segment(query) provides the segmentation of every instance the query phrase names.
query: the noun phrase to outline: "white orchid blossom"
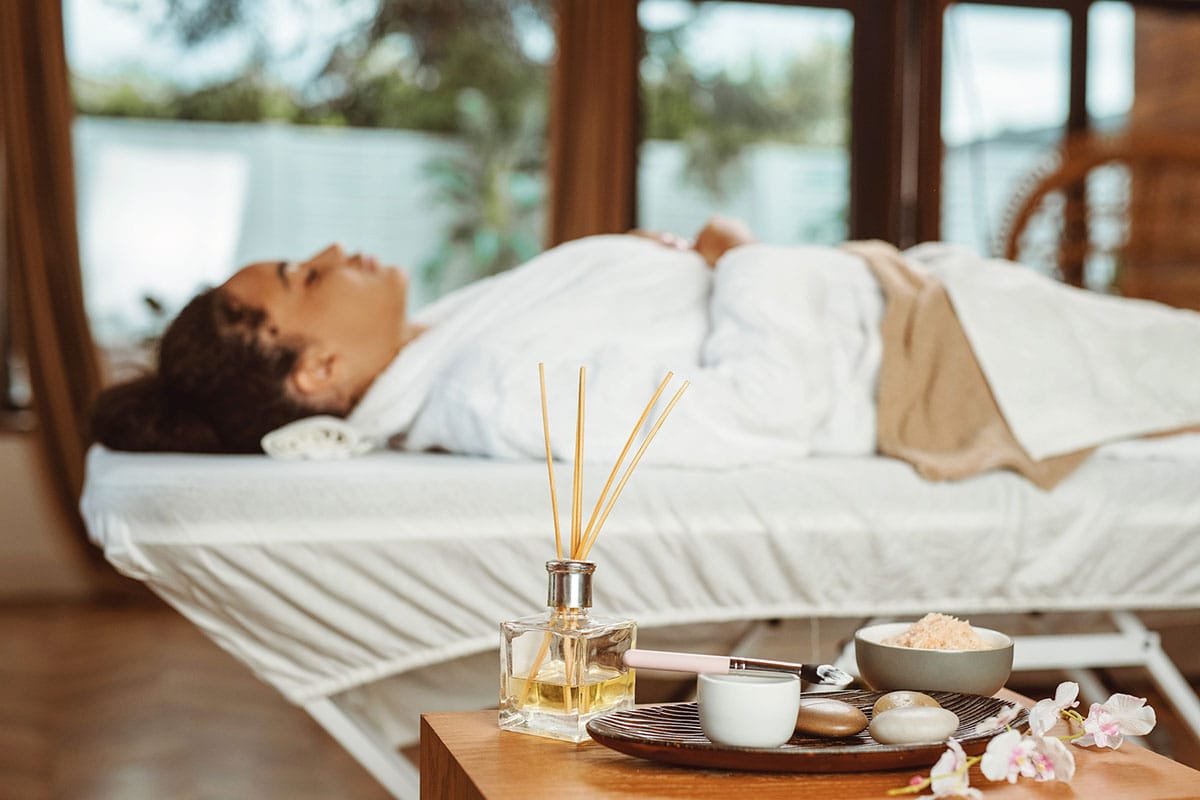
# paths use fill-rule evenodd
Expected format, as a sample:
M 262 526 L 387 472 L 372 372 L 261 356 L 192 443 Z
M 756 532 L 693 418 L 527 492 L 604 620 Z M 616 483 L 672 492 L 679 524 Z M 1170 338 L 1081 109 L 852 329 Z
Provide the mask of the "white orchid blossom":
M 1055 737 L 1023 736 L 1017 730 L 1009 730 L 991 740 L 980 764 L 983 774 L 991 781 L 1005 780 L 1014 784 L 1019 777 L 1033 778 L 1037 781 L 1070 781 L 1075 771 L 1074 757 L 1061 741 Z
M 1024 737 L 1016 730 L 1009 730 L 993 738 L 989 743 L 980 763 L 981 770 L 985 777 L 992 781 L 1006 780 L 1014 784 L 1022 774 L 1032 778 L 1035 774 L 1029 762 L 1029 755 L 1032 750 L 1032 740 Z
M 956 797 L 983 800 L 983 792 L 969 785 L 969 768 L 977 763 L 987 780 L 1014 783 L 1023 776 L 1041 782 L 1050 781 L 1071 782 L 1076 770 L 1074 754 L 1065 742 L 1086 746 L 1117 748 L 1126 736 L 1140 736 L 1149 733 L 1156 725 L 1156 715 L 1145 699 L 1119 693 L 1111 695 L 1103 704 L 1093 704 L 1086 719 L 1073 709 L 1078 705 L 1078 684 L 1066 680 L 1058 686 L 1054 698 L 1039 701 L 1029 711 L 1029 735 L 1011 727 L 1021 709 L 1014 705 L 1004 706 L 993 716 L 979 722 L 974 730 L 977 735 L 1002 728 L 1006 730 L 991 738 L 983 755 L 967 757 L 959 742 L 953 738 L 947 740 L 947 749 L 933 767 L 928 777 L 914 776 L 907 787 L 889 791 L 889 795 L 914 794 L 928 788 L 933 792 L 919 797 L 932 799 Z M 1076 732 L 1063 736 L 1046 735 L 1062 718 L 1066 718 Z
M 979 790 L 969 786 L 969 778 L 967 769 L 968 759 L 960 744 L 951 737 L 947 742 L 948 748 L 931 770 L 930 775 L 932 794 L 920 796 L 926 798 L 962 797 L 974 800 L 981 800 L 983 796 Z
M 1038 701 L 1029 711 L 1029 725 L 1031 734 L 1035 736 L 1044 736 L 1060 719 L 1063 711 L 1068 708 L 1073 708 L 1079 705 L 1078 698 L 1079 687 L 1077 683 L 1069 681 L 1064 681 L 1057 686 L 1054 700 L 1045 699 Z
M 1078 745 L 1117 748 L 1123 742 L 1124 736 L 1140 736 L 1149 733 L 1156 725 L 1156 715 L 1152 707 L 1145 705 L 1146 699 L 1116 692 L 1102 704 L 1093 704 L 1083 724 L 1085 735 L 1074 742 Z
M 1048 763 L 1047 777 L 1038 780 L 1055 780 L 1068 783 L 1073 779 L 1075 772 L 1075 761 L 1073 752 L 1059 739 L 1055 737 L 1046 737 L 1038 739 L 1039 751 Z
M 1004 706 L 997 714 L 980 721 L 976 726 L 975 731 L 977 735 L 1004 728 L 1010 725 L 1020 713 L 1020 706 L 1013 704 Z

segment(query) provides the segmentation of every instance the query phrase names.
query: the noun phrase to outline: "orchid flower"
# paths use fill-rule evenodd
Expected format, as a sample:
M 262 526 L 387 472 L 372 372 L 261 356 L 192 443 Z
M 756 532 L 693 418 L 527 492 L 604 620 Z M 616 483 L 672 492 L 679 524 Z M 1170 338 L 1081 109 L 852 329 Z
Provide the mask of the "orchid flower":
M 1068 783 L 1073 779 L 1075 772 L 1075 762 L 1074 755 L 1061 739 L 1054 737 L 1045 737 L 1037 740 L 1040 753 L 1046 760 L 1048 767 L 1046 777 L 1037 779 L 1042 780 L 1055 780 Z
M 973 800 L 980 800 L 983 796 L 979 790 L 969 786 L 968 759 L 960 744 L 951 737 L 947 742 L 948 748 L 931 770 L 930 777 L 933 794 L 920 796 L 924 798 L 963 797 Z
M 990 742 L 980 764 L 983 774 L 991 781 L 1005 780 L 1014 784 L 1018 777 L 1026 777 L 1041 781 L 1061 780 L 1068 781 L 1073 777 L 1075 768 L 1074 757 L 1061 741 L 1053 737 L 1022 736 L 1019 731 L 1010 730 L 993 738 Z
M 959 742 L 953 738 L 947 740 L 948 748 L 933 767 L 928 778 L 915 774 L 906 787 L 889 790 L 888 795 L 911 795 L 928 788 L 934 793 L 919 796 L 930 799 L 956 797 L 981 800 L 984 794 L 969 785 L 969 768 L 978 762 L 984 776 L 991 781 L 1015 783 L 1021 777 L 1042 781 L 1071 782 L 1076 770 L 1074 754 L 1063 742 L 1073 742 L 1078 745 L 1117 748 L 1126 736 L 1139 736 L 1150 732 L 1156 724 L 1156 715 L 1145 699 L 1119 693 L 1111 695 L 1104 704 L 1093 704 L 1086 719 L 1075 708 L 1078 704 L 1078 684 L 1067 681 L 1057 687 L 1054 699 L 1045 699 L 1035 704 L 1029 712 L 1029 736 L 1009 726 L 1021 712 L 1017 705 L 1005 706 L 995 715 L 979 722 L 976 727 L 976 735 L 1003 728 L 1007 729 L 991 738 L 983 755 L 967 757 Z M 1061 717 L 1082 725 L 1083 731 L 1064 736 L 1046 735 Z
M 1014 784 L 1020 775 L 1034 777 L 1036 773 L 1029 762 L 1029 756 L 1032 750 L 1032 739 L 1023 738 L 1019 731 L 1011 729 L 991 739 L 980 763 L 981 770 L 985 777 L 992 781 L 1006 780 Z
M 980 721 L 976 726 L 975 731 L 976 735 L 1007 727 L 1016 719 L 1020 712 L 1020 706 L 1013 704 L 1004 706 L 997 714 Z
M 1044 736 L 1059 720 L 1064 710 L 1068 708 L 1073 708 L 1079 705 L 1077 698 L 1079 687 L 1076 682 L 1064 681 L 1057 686 L 1054 700 L 1045 699 L 1038 701 L 1029 711 L 1029 723 L 1030 733 L 1035 736 Z
M 1112 695 L 1102 704 L 1093 704 L 1083 724 L 1085 735 L 1075 740 L 1075 744 L 1083 746 L 1109 747 L 1115 750 L 1122 742 L 1125 735 L 1140 736 L 1149 733 L 1156 725 L 1156 715 L 1153 708 L 1145 705 L 1146 700 L 1126 694 L 1118 693 Z

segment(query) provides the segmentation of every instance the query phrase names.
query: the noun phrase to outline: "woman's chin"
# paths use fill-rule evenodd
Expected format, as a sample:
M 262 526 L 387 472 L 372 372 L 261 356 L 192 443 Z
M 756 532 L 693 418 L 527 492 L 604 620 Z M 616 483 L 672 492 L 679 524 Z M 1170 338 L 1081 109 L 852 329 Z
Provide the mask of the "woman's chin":
M 409 283 L 409 276 L 406 270 L 400 267 L 392 266 L 381 267 L 381 274 L 387 278 L 388 280 L 406 288 Z

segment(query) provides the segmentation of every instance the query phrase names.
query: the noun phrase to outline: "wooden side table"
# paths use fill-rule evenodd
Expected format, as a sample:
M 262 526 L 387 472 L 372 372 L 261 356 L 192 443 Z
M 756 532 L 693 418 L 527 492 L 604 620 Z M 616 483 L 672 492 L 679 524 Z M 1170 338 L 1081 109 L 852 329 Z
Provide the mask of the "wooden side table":
M 690 769 L 630 757 L 590 741 L 578 745 L 500 730 L 493 711 L 422 714 L 420 741 L 421 797 L 425 800 L 448 798 L 530 798 L 567 799 L 686 798 L 690 800 L 722 800 L 743 795 L 763 800 L 804 797 L 844 800 L 887 800 L 886 790 L 902 787 L 916 771 L 826 774 L 759 773 Z M 971 772 L 971 785 L 983 789 L 985 800 L 1010 800 L 1014 798 L 1120 798 L 1124 800 L 1200 799 L 1200 772 L 1142 748 L 1127 743 L 1115 751 L 1073 747 L 1078 770 L 1072 783 L 1037 783 L 1025 778 L 1014 784 L 989 782 L 975 765 Z M 1030 705 L 1029 699 L 1004 690 L 1000 696 Z

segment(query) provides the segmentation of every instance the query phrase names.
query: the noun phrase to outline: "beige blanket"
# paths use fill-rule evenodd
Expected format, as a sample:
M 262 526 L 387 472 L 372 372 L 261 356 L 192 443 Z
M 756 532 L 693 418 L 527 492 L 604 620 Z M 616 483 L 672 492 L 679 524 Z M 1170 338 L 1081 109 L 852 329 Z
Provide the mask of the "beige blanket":
M 896 248 L 882 241 L 850 242 L 844 247 L 865 259 L 883 288 L 887 301 L 882 327 L 883 356 L 877 393 L 877 435 L 879 452 L 911 463 L 923 477 L 936 480 L 958 479 L 996 468 L 1012 469 L 1042 488 L 1051 489 L 1086 459 L 1094 448 L 1034 461 L 1017 442 L 999 409 L 954 310 L 945 287 L 934 277 L 911 268 Z

